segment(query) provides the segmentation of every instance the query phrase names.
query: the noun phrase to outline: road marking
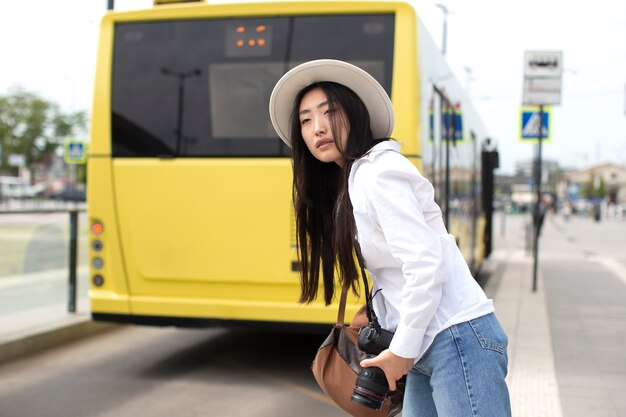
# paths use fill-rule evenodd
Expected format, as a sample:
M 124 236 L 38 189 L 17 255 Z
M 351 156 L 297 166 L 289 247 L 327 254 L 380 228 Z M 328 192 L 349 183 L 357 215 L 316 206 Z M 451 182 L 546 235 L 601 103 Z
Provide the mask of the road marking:
M 621 279 L 624 284 L 626 284 L 626 268 L 618 261 L 614 258 L 597 256 L 592 256 L 587 259 L 602 264 L 606 268 Z

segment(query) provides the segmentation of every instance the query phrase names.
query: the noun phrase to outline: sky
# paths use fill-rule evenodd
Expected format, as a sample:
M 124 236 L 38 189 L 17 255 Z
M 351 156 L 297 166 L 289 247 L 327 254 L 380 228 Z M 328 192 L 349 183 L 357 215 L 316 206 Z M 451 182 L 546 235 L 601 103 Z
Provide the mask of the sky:
M 564 168 L 584 168 L 608 162 L 626 165 L 626 0 L 597 0 L 593 2 L 558 0 L 434 0 L 410 0 L 434 40 L 440 47 L 443 42 L 444 14 L 438 3 L 448 8 L 446 54 L 454 73 L 468 92 L 491 137 L 495 139 L 500 150 L 501 174 L 514 174 L 517 161 L 529 161 L 534 155 L 535 145 L 519 142 L 520 118 L 524 73 L 524 51 L 563 51 L 562 103 L 552 109 L 552 141 L 543 146 L 543 158 L 557 161 Z M 59 103 L 65 112 L 91 109 L 99 21 L 106 12 L 107 0 L 0 0 L 0 96 L 17 86 Z M 131 10 L 152 7 L 152 0 L 115 0 L 116 10 Z

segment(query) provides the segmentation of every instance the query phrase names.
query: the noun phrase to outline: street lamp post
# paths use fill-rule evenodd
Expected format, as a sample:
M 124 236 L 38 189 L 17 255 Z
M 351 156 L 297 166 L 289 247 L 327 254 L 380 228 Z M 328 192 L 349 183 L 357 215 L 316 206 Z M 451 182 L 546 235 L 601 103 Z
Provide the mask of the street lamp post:
M 435 5 L 440 8 L 441 8 L 444 14 L 443 27 L 443 34 L 442 49 L 442 53 L 445 57 L 447 50 L 447 17 L 449 12 L 446 6 L 442 4 L 439 3 Z

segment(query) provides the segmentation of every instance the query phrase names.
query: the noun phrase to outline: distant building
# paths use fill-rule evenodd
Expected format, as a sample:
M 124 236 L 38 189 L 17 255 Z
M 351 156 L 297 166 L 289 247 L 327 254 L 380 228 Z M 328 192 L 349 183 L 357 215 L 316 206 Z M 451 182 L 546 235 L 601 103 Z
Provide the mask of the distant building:
M 606 163 L 585 169 L 568 172 L 563 175 L 563 180 L 559 187 L 559 197 L 572 199 L 573 195 L 578 191 L 578 197 L 585 197 L 585 190 L 598 190 L 602 183 L 606 194 L 604 196 L 609 204 L 626 204 L 626 166 L 609 163 Z
M 530 178 L 532 178 L 534 175 L 533 167 L 534 168 L 536 159 L 531 160 L 517 161 L 515 165 L 515 170 L 517 174 L 522 174 Z M 545 184 L 549 175 L 552 175 L 558 171 L 560 167 L 558 162 L 554 160 L 550 160 L 542 159 L 542 177 Z

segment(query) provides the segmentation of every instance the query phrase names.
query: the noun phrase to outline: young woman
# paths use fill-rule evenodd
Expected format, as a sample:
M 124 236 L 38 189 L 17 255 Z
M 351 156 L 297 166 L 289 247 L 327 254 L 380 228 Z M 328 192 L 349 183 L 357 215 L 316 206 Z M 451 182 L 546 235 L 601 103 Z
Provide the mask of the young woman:
M 505 378 L 507 371 L 507 338 L 494 315 L 493 305 L 474 280 L 452 236 L 445 230 L 440 209 L 434 200 L 434 188 L 400 152 L 400 143 L 388 139 L 393 129 L 394 115 L 390 99 L 375 79 L 359 68 L 341 61 L 319 60 L 302 64 L 285 74 L 276 85 L 270 98 L 270 118 L 279 136 L 293 149 L 293 190 L 301 271 L 301 302 L 310 302 L 317 297 L 321 268 L 325 303 L 329 304 L 334 296 L 336 264 L 341 282 L 346 282 L 356 289 L 358 275 L 353 254 L 355 236 L 373 282 L 374 308 L 382 326 L 395 333 L 389 348 L 376 357 L 362 362 L 363 367 L 378 366 L 385 372 L 391 390 L 395 390 L 396 381 L 407 374 L 403 411 L 403 417 L 423 416 L 458 417 L 472 416 L 491 417 L 510 417 L 510 403 Z

